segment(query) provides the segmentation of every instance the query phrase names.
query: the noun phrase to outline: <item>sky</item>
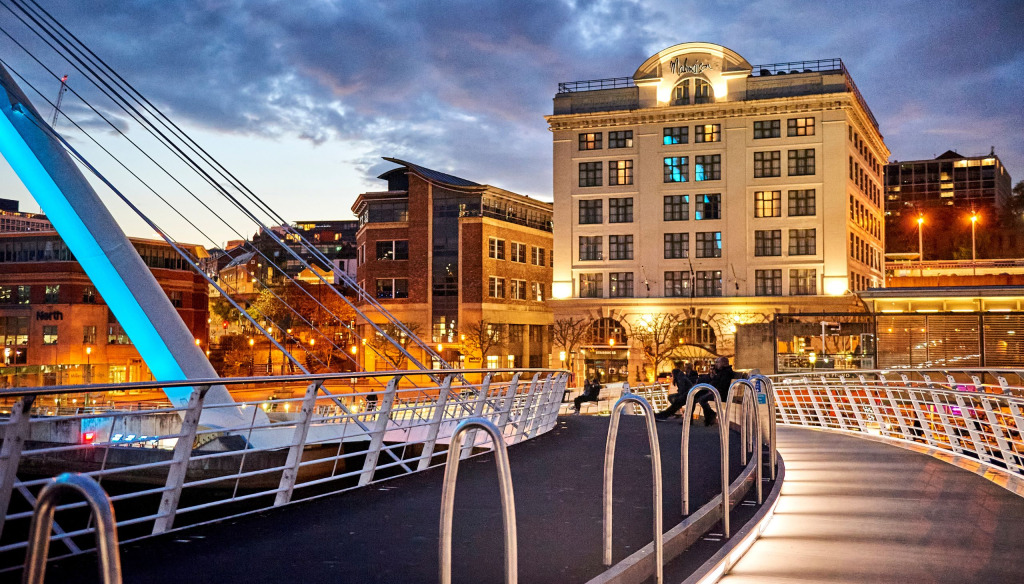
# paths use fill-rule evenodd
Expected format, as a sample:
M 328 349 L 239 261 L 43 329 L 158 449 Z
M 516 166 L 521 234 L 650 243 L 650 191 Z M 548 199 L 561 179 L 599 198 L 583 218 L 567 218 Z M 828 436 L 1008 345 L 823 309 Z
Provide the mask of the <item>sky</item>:
M 628 76 L 650 55 L 680 42 L 703 41 L 727 46 L 754 64 L 841 57 L 873 112 L 894 160 L 928 159 L 952 148 L 965 155 L 987 154 L 993 146 L 1016 182 L 1024 177 L 1024 4 L 1019 0 L 981 2 L 932 0 L 839 2 L 760 0 L 727 1 L 529 0 L 484 1 L 288 0 L 111 0 L 37 1 L 288 221 L 351 218 L 351 204 L 359 193 L 387 188 L 376 176 L 393 166 L 380 157 L 395 157 L 544 200 L 551 200 L 551 138 L 546 122 L 558 82 Z M 223 222 L 176 187 L 161 171 L 142 170 L 150 186 L 141 186 L 89 143 L 91 135 L 107 141 L 118 160 L 145 162 L 116 132 L 145 142 L 143 129 L 107 104 L 96 107 L 112 121 L 108 126 L 70 94 L 63 105 L 90 135 L 58 121 L 58 128 L 122 191 L 177 239 L 209 245 L 254 232 L 225 213 Z M 56 74 L 70 73 L 69 85 L 90 96 L 84 76 L 39 43 L 11 12 L 0 6 L 0 27 L 30 48 Z M 0 36 L 0 57 L 53 100 L 59 85 L 6 36 Z M 7 166 L 0 163 L 0 196 L 22 200 L 22 210 L 38 210 Z M 130 235 L 154 234 L 108 193 L 102 194 Z M 25 89 L 43 115 L 52 110 L 39 96 Z M 164 195 L 174 213 L 151 195 L 150 188 Z M 203 199 L 201 186 L 191 190 Z

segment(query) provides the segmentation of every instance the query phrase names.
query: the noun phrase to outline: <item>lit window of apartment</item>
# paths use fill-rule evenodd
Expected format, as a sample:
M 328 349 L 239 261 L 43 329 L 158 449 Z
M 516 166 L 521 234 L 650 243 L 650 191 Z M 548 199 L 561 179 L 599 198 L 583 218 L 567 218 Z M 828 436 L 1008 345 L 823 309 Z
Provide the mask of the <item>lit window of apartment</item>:
M 633 197 L 626 197 L 624 198 L 613 198 L 609 199 L 609 223 L 633 223 Z
M 490 276 L 488 282 L 488 295 L 492 298 L 505 298 L 505 282 L 504 278 L 494 276 Z
M 609 177 L 609 185 L 633 185 L 633 160 L 620 160 L 618 161 L 609 161 L 608 165 Z
M 376 241 L 376 260 L 408 260 L 408 240 L 389 240 L 387 241 Z
M 815 255 L 816 251 L 816 229 L 789 229 L 789 255 L 793 256 L 802 255 Z
M 542 303 L 545 299 L 545 284 L 541 282 L 531 282 L 531 298 Z
M 45 290 L 44 303 L 55 303 L 59 302 L 60 296 L 60 285 L 46 285 Z
M 488 257 L 492 259 L 505 260 L 505 240 L 493 237 L 489 237 L 488 244 Z
M 816 214 L 815 189 L 805 189 L 803 190 L 790 190 L 788 197 L 788 216 L 813 216 Z
M 597 150 L 602 148 L 602 133 L 598 132 L 599 133 L 579 133 L 579 150 L 583 151 L 588 150 Z
M 717 142 L 721 141 L 720 124 L 708 124 L 704 125 L 699 125 L 695 126 L 695 143 L 700 143 Z
M 695 212 L 694 216 L 695 220 L 710 220 L 721 219 L 721 194 L 699 194 L 695 196 Z
M 758 218 L 773 217 L 781 217 L 781 191 L 755 191 L 755 206 L 754 217 Z
M 721 180 L 721 155 L 702 155 L 694 157 L 695 169 L 695 181 Z
M 527 283 L 525 280 L 517 279 L 511 279 L 510 284 L 510 298 L 516 300 L 527 300 Z
M 602 236 L 579 236 L 579 261 L 597 261 L 603 259 L 602 252 Z
M 91 286 L 87 286 L 83 288 L 82 303 L 91 304 L 97 303 L 98 297 L 95 288 Z M 29 303 L 27 286 L 19 286 L 19 304 L 27 304 Z M 20 301 L 22 288 L 25 288 L 24 302 Z
M 54 345 L 58 344 L 58 326 L 54 325 L 45 325 L 42 327 L 43 337 L 43 345 Z
M 815 134 L 815 121 L 813 117 L 808 118 L 792 118 L 787 120 L 787 134 L 789 137 L 800 136 L 809 136 Z
M 527 252 L 526 254 L 527 247 L 525 243 L 511 242 L 510 251 L 511 256 L 510 261 L 518 263 L 526 263 L 527 259 Z
M 633 278 L 633 272 L 613 272 L 609 274 L 609 282 L 610 286 L 609 293 L 609 297 L 634 297 Z
M 689 271 L 666 271 L 664 274 L 664 293 L 666 297 L 691 297 L 691 279 Z
M 493 355 L 486 355 L 486 369 L 497 369 L 499 366 L 499 356 Z
M 694 295 L 697 297 L 718 297 L 722 296 L 722 277 L 720 269 L 712 271 L 695 271 L 695 288 Z
M 584 162 L 579 164 L 579 187 L 585 187 L 602 186 L 602 166 L 601 162 Z
M 688 126 L 684 126 L 680 127 L 665 127 L 663 130 L 663 145 L 688 144 Z
M 633 130 L 627 130 L 625 131 L 615 131 L 609 132 L 608 147 L 609 149 L 620 148 L 631 148 L 633 145 Z
M 633 235 L 611 235 L 609 238 L 609 260 L 633 260 Z
M 603 275 L 599 273 L 593 274 L 588 274 L 584 273 L 579 275 L 579 298 L 603 298 Z
M 760 178 L 777 177 L 781 176 L 781 158 L 780 151 L 767 151 L 763 152 L 754 152 L 754 178 Z
M 688 157 L 664 157 L 664 183 L 683 182 L 687 182 L 688 178 Z
M 684 221 L 688 220 L 689 210 L 689 195 L 670 195 L 664 197 L 664 210 L 663 219 L 666 221 Z
M 386 278 L 376 280 L 376 298 L 381 299 L 393 299 L 408 298 L 408 280 L 403 278 Z
M 679 259 L 688 257 L 689 247 L 689 233 L 664 233 L 664 259 Z
M 546 266 L 546 251 L 544 248 L 532 246 L 531 253 L 531 261 L 532 265 L 541 266 Z
M 814 149 L 798 149 L 788 151 L 788 171 L 790 176 L 803 176 L 815 174 L 815 153 Z
M 816 285 L 817 281 L 815 269 L 790 269 L 790 295 L 814 295 L 818 292 Z
M 695 79 L 694 104 L 701 104 L 710 103 L 713 101 L 712 94 L 713 96 L 711 84 L 703 79 Z
M 603 221 L 603 201 L 599 199 L 592 200 L 579 200 L 579 224 L 601 224 Z
M 754 139 L 776 138 L 780 137 L 780 120 L 763 120 L 754 122 Z
M 696 235 L 696 258 L 717 258 L 722 256 L 722 245 L 721 232 L 698 232 Z
M 754 255 L 758 257 L 773 256 L 782 256 L 781 250 L 782 242 L 781 230 L 755 230 L 755 248 Z
M 778 296 L 782 295 L 782 269 L 774 269 L 772 270 L 755 270 L 755 296 Z

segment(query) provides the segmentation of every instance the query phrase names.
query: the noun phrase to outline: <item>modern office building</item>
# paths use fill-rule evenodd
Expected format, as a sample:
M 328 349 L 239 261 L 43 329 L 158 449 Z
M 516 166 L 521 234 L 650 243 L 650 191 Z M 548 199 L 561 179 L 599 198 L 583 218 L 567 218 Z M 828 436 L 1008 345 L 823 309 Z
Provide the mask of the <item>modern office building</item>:
M 732 355 L 736 325 L 767 320 L 776 312 L 844 311 L 858 304 L 851 292 L 883 285 L 882 168 L 889 155 L 876 121 L 843 62 L 838 59 L 754 65 L 730 49 L 709 43 L 685 43 L 663 50 L 643 62 L 631 77 L 560 83 L 552 115 L 547 117 L 553 137 L 555 256 L 552 306 L 557 317 L 580 316 L 596 320 L 586 365 L 609 380 L 641 373 L 643 354 L 626 342 L 623 330 L 645 314 L 668 313 L 685 315 L 689 342 L 716 354 Z
M 0 368 L 0 381 L 8 386 L 141 381 L 153 379 L 150 372 L 125 332 L 59 235 L 54 231 L 34 233 L 13 233 L 0 235 L 0 339 L 3 345 L 3 364 Z M 201 346 L 206 347 L 208 335 L 208 297 L 206 280 L 187 264 L 172 247 L 162 241 L 129 238 Z
M 1021 225 L 1002 225 L 1001 212 L 1011 200 L 1011 177 L 994 151 L 982 156 L 964 156 L 950 150 L 932 160 L 900 161 L 885 165 L 885 204 L 887 253 L 923 253 L 925 261 L 961 259 L 971 259 L 974 247 L 978 258 L 1018 257 L 1020 250 L 1014 247 L 1014 237 L 1021 229 Z M 976 241 L 972 242 L 972 215 L 976 216 L 975 236 Z M 920 238 L 918 231 L 918 217 L 922 219 Z
M 361 193 L 352 208 L 360 223 L 357 239 L 357 280 L 382 306 L 422 338 L 431 341 L 446 362 L 465 367 L 548 367 L 552 313 L 546 304 L 551 288 L 552 236 L 552 205 L 492 186 L 477 183 L 397 159 L 384 158 L 400 166 L 379 176 L 389 185 L 386 191 Z M 363 347 L 360 357 L 368 371 L 397 367 Z M 374 339 L 373 330 L 361 324 L 361 337 Z
M 54 231 L 53 226 L 44 214 L 21 212 L 18 200 L 0 198 L 0 233 L 23 232 Z

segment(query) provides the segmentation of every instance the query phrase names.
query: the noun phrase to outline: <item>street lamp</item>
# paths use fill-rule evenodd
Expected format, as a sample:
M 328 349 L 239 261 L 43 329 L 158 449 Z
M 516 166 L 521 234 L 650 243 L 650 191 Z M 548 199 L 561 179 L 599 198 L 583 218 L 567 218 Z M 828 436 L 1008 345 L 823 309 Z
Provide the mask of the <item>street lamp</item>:
M 248 340 L 248 342 L 250 349 L 250 377 L 254 375 L 254 343 L 255 343 L 254 339 L 250 337 Z
M 976 225 L 978 220 L 978 216 L 976 211 L 972 211 L 972 214 L 970 218 L 971 222 L 972 230 L 972 274 L 976 276 Z
M 919 214 L 917 221 L 918 230 L 919 248 L 919 276 L 923 276 L 923 246 L 922 227 L 924 220 L 923 214 Z

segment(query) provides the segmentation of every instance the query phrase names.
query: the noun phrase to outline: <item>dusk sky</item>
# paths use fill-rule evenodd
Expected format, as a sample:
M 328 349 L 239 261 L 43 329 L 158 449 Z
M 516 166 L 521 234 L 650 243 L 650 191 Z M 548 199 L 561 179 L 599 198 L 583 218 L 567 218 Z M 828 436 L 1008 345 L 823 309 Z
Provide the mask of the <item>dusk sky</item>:
M 1024 175 L 1024 2 L 1017 0 L 978 2 L 928 0 L 899 2 L 669 1 L 567 0 L 386 2 L 370 1 L 75 1 L 38 0 L 50 12 L 289 220 L 351 218 L 350 205 L 360 192 L 385 188 L 375 176 L 391 166 L 380 156 L 392 156 L 546 200 L 551 198 L 551 137 L 545 121 L 559 82 L 631 75 L 648 56 L 679 42 L 704 41 L 728 46 L 754 64 L 841 57 L 875 115 L 894 160 L 930 158 L 952 148 L 965 155 L 987 154 L 993 146 L 1017 183 Z M 22 51 L 0 36 L 0 58 L 39 82 L 55 98 L 57 85 L 34 72 Z M 5 165 L 0 170 L 0 196 L 19 198 L 25 211 L 38 209 Z M 0 10 L 0 24 L 18 39 L 29 35 L 8 10 Z M 54 60 L 52 52 L 45 58 L 76 87 L 85 81 L 69 67 Z M 235 236 L 212 222 L 206 232 L 219 243 Z M 209 245 L 183 227 L 175 237 Z M 126 218 L 127 231 L 141 235 L 153 234 Z M 122 117 L 117 123 L 132 137 L 140 131 Z M 65 103 L 71 116 L 83 109 L 68 96 Z M 67 134 L 72 143 L 85 143 L 73 130 Z M 84 125 L 112 134 L 83 117 Z M 52 109 L 36 100 L 41 113 Z M 120 219 L 124 208 L 113 204 Z

